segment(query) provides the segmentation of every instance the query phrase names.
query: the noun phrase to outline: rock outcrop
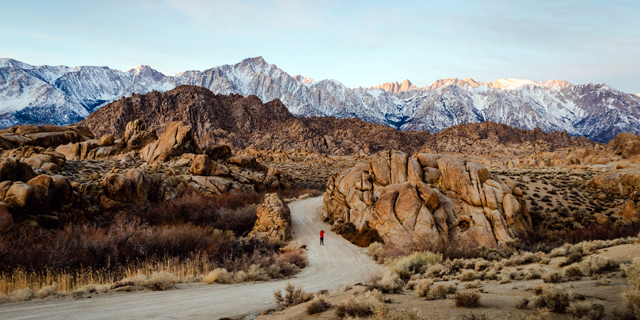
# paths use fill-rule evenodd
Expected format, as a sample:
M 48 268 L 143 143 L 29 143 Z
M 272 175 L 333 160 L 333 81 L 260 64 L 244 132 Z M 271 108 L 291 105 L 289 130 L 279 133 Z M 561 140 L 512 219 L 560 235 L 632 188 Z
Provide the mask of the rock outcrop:
M 256 238 L 265 240 L 271 243 L 283 243 L 287 241 L 291 238 L 291 213 L 285 201 L 276 193 L 269 193 L 265 195 L 263 202 L 257 207 L 257 220 L 252 230 L 246 238 Z
M 141 150 L 141 154 L 145 161 L 151 164 L 158 162 L 163 162 L 173 157 L 179 156 L 185 153 L 202 153 L 194 138 L 193 131 L 191 126 L 181 121 L 175 121 L 170 124 L 160 139 L 147 145 Z
M 0 148 L 5 149 L 11 149 L 24 146 L 36 146 L 45 148 L 56 147 L 63 144 L 79 142 L 94 139 L 94 136 L 90 129 L 80 126 L 59 126 L 46 124 L 44 125 L 18 125 L 5 130 L 0 131 Z
M 385 241 L 407 248 L 420 248 L 443 249 L 454 246 L 474 246 L 481 245 L 495 247 L 529 233 L 532 227 L 532 222 L 521 192 L 517 192 L 515 182 L 505 177 L 493 177 L 482 164 L 465 160 L 461 157 L 435 154 L 418 154 L 413 158 L 399 151 L 384 151 L 371 156 L 369 165 L 362 165 L 346 169 L 330 178 L 324 198 L 323 214 L 326 220 L 332 222 L 351 222 L 359 229 L 366 225 L 377 230 Z
M 631 132 L 627 132 L 623 133 L 620 133 L 616 135 L 615 139 L 610 140 L 608 146 L 611 150 L 614 153 L 621 156 L 626 159 L 640 155 L 640 136 L 637 135 Z

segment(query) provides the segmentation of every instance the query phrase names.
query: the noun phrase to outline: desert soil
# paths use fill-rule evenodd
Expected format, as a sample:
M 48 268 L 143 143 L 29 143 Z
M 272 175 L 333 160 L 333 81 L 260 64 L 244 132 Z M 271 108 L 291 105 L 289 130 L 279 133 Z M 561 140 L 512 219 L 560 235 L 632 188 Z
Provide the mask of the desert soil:
M 294 202 L 289 204 L 292 213 L 294 241 L 307 246 L 306 252 L 310 265 L 293 278 L 284 280 L 227 285 L 215 284 L 178 284 L 175 289 L 166 291 L 146 292 L 114 293 L 91 298 L 74 299 L 70 297 L 48 299 L 0 305 L 0 319 L 182 319 L 218 319 L 222 317 L 239 318 L 243 316 L 259 314 L 265 310 L 277 308 L 272 294 L 275 289 L 282 289 L 288 281 L 310 292 L 326 289 L 332 291 L 342 288 L 345 284 L 361 282 L 373 275 L 382 273 L 383 269 L 369 258 L 363 249 L 356 246 L 330 231 L 330 226 L 322 222 L 318 211 L 322 205 L 322 196 Z M 319 232 L 322 228 L 326 231 L 324 247 L 319 245 Z

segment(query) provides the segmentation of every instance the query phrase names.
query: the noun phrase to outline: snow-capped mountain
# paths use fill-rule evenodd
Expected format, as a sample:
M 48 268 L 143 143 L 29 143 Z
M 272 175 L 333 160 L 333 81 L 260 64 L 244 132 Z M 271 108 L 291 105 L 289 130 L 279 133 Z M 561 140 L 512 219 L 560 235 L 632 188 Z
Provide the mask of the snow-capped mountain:
M 103 67 L 32 66 L 12 59 L 0 59 L 0 126 L 30 123 L 70 124 L 79 121 L 104 104 L 134 93 L 146 93 L 153 90 L 165 91 L 184 84 L 201 86 L 222 94 L 237 93 L 245 96 L 256 95 L 264 102 L 279 98 L 295 116 L 334 116 L 339 118 L 356 117 L 369 122 L 382 124 L 404 130 L 427 130 L 435 132 L 460 123 L 493 121 L 524 129 L 539 127 L 545 131 L 564 130 L 573 135 L 583 135 L 597 141 L 605 142 L 619 132 L 630 131 L 640 133 L 640 96 L 621 92 L 603 84 L 574 85 L 564 81 L 551 80 L 543 82 L 511 79 L 501 79 L 494 82 L 479 82 L 472 79 L 443 79 L 421 89 L 407 80 L 400 84 L 396 82 L 368 88 L 348 88 L 336 80 L 315 81 L 300 75 L 293 76 L 258 57 L 246 59 L 234 65 L 225 65 L 202 71 L 186 71 L 173 76 L 167 76 L 147 66 L 141 66 L 124 72 Z

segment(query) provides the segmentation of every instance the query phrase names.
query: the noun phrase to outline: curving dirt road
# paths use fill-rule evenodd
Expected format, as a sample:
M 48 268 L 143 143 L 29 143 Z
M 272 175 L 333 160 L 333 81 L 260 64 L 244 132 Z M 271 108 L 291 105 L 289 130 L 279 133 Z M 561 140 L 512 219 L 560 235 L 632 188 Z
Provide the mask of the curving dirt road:
M 179 285 L 178 289 L 156 292 L 119 293 L 107 296 L 88 299 L 72 300 L 71 298 L 46 300 L 0 305 L 0 319 L 161 319 L 218 319 L 222 317 L 236 317 L 252 314 L 257 314 L 266 309 L 274 308 L 273 290 L 284 287 L 287 281 L 303 287 L 306 292 L 313 292 L 322 289 L 332 290 L 342 288 L 344 284 L 360 282 L 372 275 L 382 272 L 383 268 L 372 261 L 363 250 L 330 231 L 328 226 L 320 220 L 318 211 L 322 205 L 322 196 L 294 202 L 289 204 L 292 214 L 294 239 L 302 244 L 306 244 L 309 266 L 294 278 L 285 280 L 227 285 L 214 284 L 210 285 L 195 284 Z M 325 245 L 320 247 L 318 231 L 325 229 Z

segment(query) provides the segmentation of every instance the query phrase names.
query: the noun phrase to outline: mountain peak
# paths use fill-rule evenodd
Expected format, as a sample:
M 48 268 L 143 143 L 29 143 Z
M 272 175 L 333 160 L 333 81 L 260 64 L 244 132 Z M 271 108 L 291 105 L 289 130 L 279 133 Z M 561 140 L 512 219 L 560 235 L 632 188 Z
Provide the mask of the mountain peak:
M 131 73 L 135 74 L 139 76 L 151 77 L 152 78 L 156 81 L 162 81 L 165 77 L 165 75 L 158 71 L 152 68 L 148 65 L 140 65 L 127 71 L 127 73 Z
M 293 78 L 302 83 L 306 84 L 310 84 L 314 82 L 316 81 L 308 77 L 305 77 L 301 75 L 295 75 Z
M 407 91 L 414 90 L 418 89 L 418 87 L 414 85 L 407 79 L 406 79 L 400 84 L 397 82 L 383 83 L 385 84 L 370 87 L 369 89 L 381 89 L 388 92 L 395 93 L 405 92 Z
M 14 59 L 8 58 L 0 58 L 0 68 L 9 67 L 13 67 L 25 69 L 31 69 L 36 68 L 33 66 Z

